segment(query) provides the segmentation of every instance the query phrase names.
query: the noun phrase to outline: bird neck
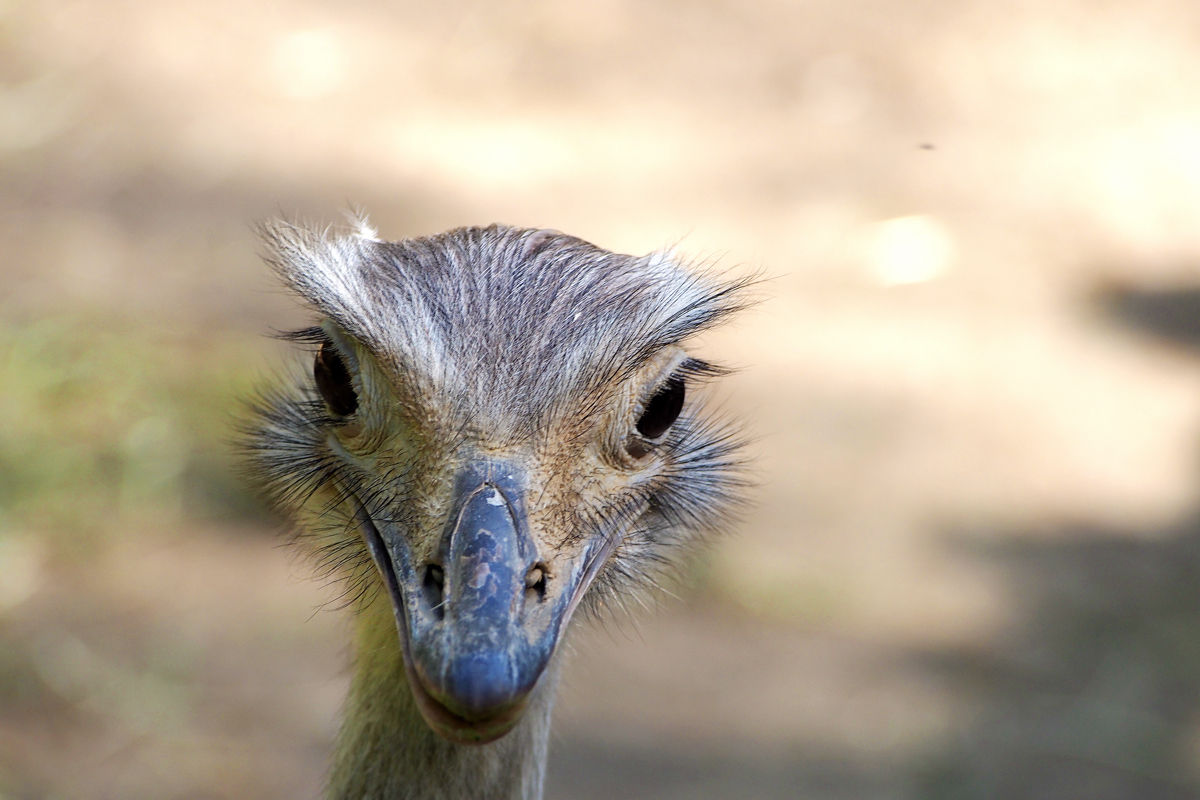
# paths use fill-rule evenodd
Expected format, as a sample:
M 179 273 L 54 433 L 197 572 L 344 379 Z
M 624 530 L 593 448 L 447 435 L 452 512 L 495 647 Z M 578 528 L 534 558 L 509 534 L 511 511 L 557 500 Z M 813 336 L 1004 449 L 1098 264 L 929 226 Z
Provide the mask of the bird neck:
M 378 592 L 357 617 L 355 641 L 355 671 L 330 776 L 328 800 L 460 800 L 465 797 L 486 800 L 540 800 L 546 762 L 551 713 L 557 676 L 557 658 L 549 666 L 518 725 L 501 739 L 486 745 L 457 745 L 435 735 L 419 713 L 408 682 L 391 606 L 385 592 Z

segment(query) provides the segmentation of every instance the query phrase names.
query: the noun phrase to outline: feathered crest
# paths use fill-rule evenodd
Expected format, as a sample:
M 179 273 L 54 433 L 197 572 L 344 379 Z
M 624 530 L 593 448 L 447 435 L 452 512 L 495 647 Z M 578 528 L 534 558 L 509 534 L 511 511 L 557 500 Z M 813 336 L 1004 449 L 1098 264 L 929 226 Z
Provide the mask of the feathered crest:
M 286 285 L 370 349 L 381 363 L 427 382 L 431 389 L 462 404 L 461 412 L 475 418 L 504 409 L 508 429 L 519 434 L 541 423 L 541 412 L 559 406 L 564 393 L 584 393 L 629 375 L 655 353 L 712 326 L 744 306 L 745 279 L 727 281 L 715 274 L 686 268 L 664 252 L 638 257 L 615 254 L 560 232 L 505 227 L 461 228 L 436 236 L 392 242 L 379 241 L 364 218 L 357 217 L 354 232 L 347 235 L 276 220 L 262 228 L 267 260 Z

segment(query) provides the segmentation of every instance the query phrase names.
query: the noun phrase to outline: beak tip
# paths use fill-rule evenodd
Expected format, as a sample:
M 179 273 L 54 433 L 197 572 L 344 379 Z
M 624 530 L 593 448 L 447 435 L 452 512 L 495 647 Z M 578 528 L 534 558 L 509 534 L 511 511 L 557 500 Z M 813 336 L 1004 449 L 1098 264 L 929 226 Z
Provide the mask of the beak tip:
M 409 680 L 419 711 L 434 731 L 451 742 L 467 745 L 486 744 L 502 737 L 520 721 L 534 686 L 521 686 L 514 680 L 506 658 L 499 655 L 487 656 L 472 656 L 455 660 L 441 671 L 442 680 L 432 682 L 425 679 L 418 665 L 406 660 Z
M 502 653 L 475 653 L 458 659 L 450 665 L 445 674 L 444 693 L 446 704 L 456 715 L 469 720 L 480 720 L 494 717 L 523 700 L 526 693 L 514 678 L 509 658 Z

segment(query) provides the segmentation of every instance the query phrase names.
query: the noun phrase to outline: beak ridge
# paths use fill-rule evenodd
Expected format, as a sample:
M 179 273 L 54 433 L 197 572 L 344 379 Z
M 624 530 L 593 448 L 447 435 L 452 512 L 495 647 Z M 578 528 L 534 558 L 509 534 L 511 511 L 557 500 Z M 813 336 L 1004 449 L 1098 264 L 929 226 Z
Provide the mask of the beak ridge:
M 536 561 L 536 547 L 529 534 L 524 515 L 525 481 L 511 465 L 492 462 L 473 462 L 463 469 L 456 480 L 452 510 L 439 550 L 442 555 L 444 582 L 440 600 L 441 618 L 431 626 L 415 626 L 411 642 L 413 663 L 426 691 L 449 711 L 467 721 L 486 720 L 522 705 L 547 664 L 554 645 L 527 631 L 525 577 Z
M 465 463 L 455 479 L 449 516 L 430 563 L 415 564 L 403 533 L 389 524 L 378 530 L 364 508 L 361 513 L 362 530 L 391 596 L 409 682 L 422 715 L 435 731 L 457 743 L 485 743 L 503 736 L 516 724 L 552 658 L 561 634 L 619 537 L 599 538 L 570 560 L 559 559 L 553 569 L 548 569 L 528 528 L 526 505 L 528 490 L 524 473 L 510 461 L 487 459 Z

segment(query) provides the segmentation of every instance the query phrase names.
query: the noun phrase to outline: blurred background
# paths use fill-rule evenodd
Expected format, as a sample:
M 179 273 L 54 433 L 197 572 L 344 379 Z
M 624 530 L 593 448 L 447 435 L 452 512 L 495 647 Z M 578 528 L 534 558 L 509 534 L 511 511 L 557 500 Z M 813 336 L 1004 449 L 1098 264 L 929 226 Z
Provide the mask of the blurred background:
M 707 798 L 1192 798 L 1200 793 L 1200 6 L 1188 0 L 917 1 L 841 0 L 425 2 L 6 0 L 0 3 L 0 799 L 183 800 L 317 798 L 347 679 L 346 620 L 321 606 L 332 597 L 281 544 L 280 527 L 237 478 L 229 444 L 239 396 L 280 370 L 288 347 L 263 335 L 307 321 L 259 264 L 252 223 L 280 213 L 330 223 L 359 203 L 388 239 L 492 222 L 558 228 L 614 250 L 639 254 L 664 246 L 735 271 L 765 271 L 764 304 L 699 344 L 703 355 L 742 370 L 721 384 L 716 401 L 749 420 L 757 463 L 756 510 L 705 558 L 678 601 L 578 637 L 558 705 L 547 794 L 552 800 Z

